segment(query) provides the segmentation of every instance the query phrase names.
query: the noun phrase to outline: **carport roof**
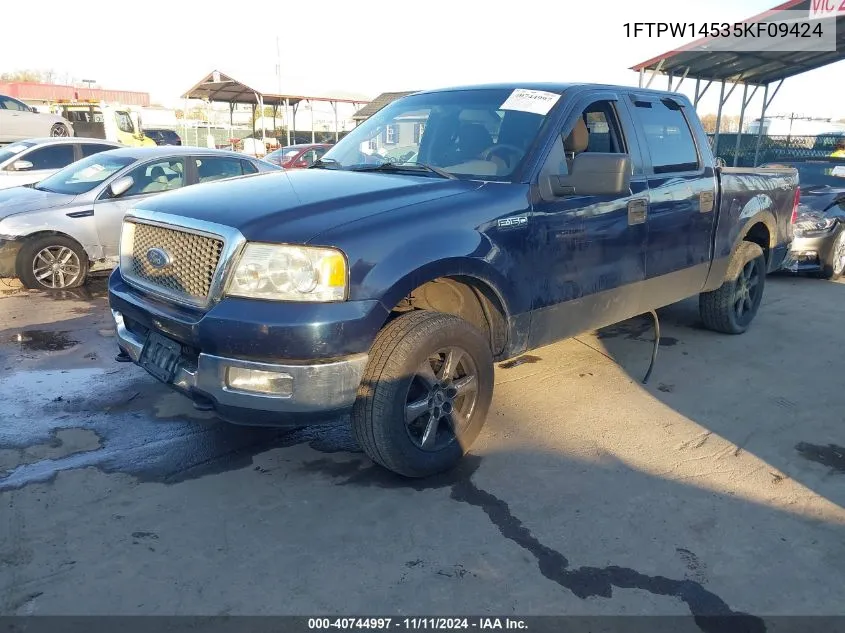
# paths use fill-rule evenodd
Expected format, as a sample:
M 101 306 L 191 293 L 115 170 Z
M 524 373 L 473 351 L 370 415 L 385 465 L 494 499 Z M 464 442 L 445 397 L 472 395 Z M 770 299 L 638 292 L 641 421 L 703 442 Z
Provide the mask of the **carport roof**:
M 845 60 L 845 15 L 840 14 L 836 19 L 836 51 L 823 52 L 815 51 L 787 51 L 773 50 L 756 52 L 718 50 L 718 38 L 702 38 L 631 67 L 635 71 L 655 71 L 677 77 L 685 76 L 691 79 L 738 82 L 749 84 L 765 85 L 840 61 Z M 810 13 L 812 0 L 791 0 L 770 10 L 742 21 L 750 23 L 768 20 L 786 19 L 785 11 L 800 11 Z
M 257 96 L 262 97 L 264 105 L 284 105 L 286 102 L 291 105 L 295 105 L 302 101 L 360 104 L 368 103 L 367 99 L 357 99 L 281 94 L 262 92 L 215 69 L 182 95 L 183 99 L 198 99 L 212 101 L 245 104 L 257 104 Z

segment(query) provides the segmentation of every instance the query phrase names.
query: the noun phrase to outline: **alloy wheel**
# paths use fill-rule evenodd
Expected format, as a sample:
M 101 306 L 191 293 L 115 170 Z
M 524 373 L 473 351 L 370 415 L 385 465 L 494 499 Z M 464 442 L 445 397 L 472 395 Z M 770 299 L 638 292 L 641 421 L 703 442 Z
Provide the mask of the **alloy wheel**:
M 77 281 L 82 271 L 82 267 L 78 255 L 71 249 L 65 246 L 49 246 L 37 252 L 32 263 L 32 269 L 35 279 L 46 288 L 59 289 L 69 287 Z

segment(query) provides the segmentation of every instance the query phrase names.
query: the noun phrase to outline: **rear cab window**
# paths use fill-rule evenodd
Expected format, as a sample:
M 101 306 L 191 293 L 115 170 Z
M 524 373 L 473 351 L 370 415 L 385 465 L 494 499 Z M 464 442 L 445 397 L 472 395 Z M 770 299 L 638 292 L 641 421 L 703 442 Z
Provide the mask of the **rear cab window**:
M 647 152 L 650 157 L 653 173 L 659 174 L 698 171 L 701 166 L 701 161 L 691 128 L 681 106 L 669 99 L 638 100 L 634 102 L 634 114 L 639 120 Z

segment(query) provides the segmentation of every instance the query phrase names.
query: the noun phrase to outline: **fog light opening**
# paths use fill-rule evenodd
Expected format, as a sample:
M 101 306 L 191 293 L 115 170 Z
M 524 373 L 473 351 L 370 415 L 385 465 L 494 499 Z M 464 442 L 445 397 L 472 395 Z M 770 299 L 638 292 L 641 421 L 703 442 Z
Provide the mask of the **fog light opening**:
M 293 377 L 288 373 L 268 371 L 229 366 L 226 373 L 226 381 L 227 389 L 280 397 L 291 397 L 293 393 Z

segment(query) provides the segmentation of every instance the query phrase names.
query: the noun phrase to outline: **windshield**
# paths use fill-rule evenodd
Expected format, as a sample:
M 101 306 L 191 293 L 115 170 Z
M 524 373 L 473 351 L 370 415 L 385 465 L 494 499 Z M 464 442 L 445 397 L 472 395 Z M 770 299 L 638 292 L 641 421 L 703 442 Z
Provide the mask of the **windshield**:
M 25 150 L 35 145 L 35 142 L 20 142 L 0 148 L 0 164 L 11 158 L 21 153 Z
M 829 187 L 845 189 L 845 161 L 832 161 L 828 162 L 808 162 L 792 163 L 785 166 L 797 168 L 799 176 L 799 186 L 804 189 L 828 186 Z
M 103 182 L 112 175 L 126 166 L 133 163 L 135 159 L 128 157 L 109 156 L 107 152 L 92 155 L 68 166 L 49 177 L 39 182 L 35 187 L 37 189 L 57 193 L 75 195 L 87 192 Z
M 322 160 L 322 167 L 345 169 L 374 169 L 381 165 L 427 164 L 459 177 L 509 181 L 533 144 L 549 112 L 559 98 L 558 94 L 529 90 L 489 89 L 471 89 L 412 95 L 395 101 L 364 121 L 327 152 Z M 421 176 L 427 173 L 416 170 Z

